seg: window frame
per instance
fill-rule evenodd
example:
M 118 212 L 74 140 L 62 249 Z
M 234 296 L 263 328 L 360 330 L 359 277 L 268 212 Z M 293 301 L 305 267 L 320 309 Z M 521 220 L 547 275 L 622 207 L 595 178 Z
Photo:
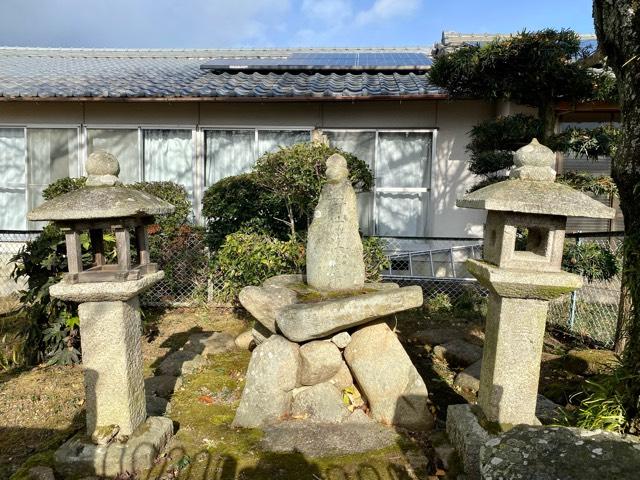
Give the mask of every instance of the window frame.
M 386 238 L 421 239 L 429 236 L 431 225 L 427 218 L 425 221 L 426 229 L 424 236 L 379 235 L 377 197 L 377 193 L 423 193 L 427 194 L 428 215 L 431 215 L 432 196 L 433 169 L 436 162 L 437 148 L 437 137 L 439 128 L 435 127 L 431 128 L 337 128 L 325 127 L 320 129 L 322 133 L 327 132 L 351 132 L 355 133 L 364 132 L 375 133 L 375 138 L 374 153 L 371 168 L 374 179 L 374 183 L 371 193 L 371 200 L 370 217 L 368 221 L 373 230 L 371 235 Z M 426 187 L 377 187 L 377 183 L 378 176 L 377 167 L 379 162 L 380 148 L 380 133 L 427 133 L 431 134 L 431 157 L 428 162 L 427 169 L 428 179 Z

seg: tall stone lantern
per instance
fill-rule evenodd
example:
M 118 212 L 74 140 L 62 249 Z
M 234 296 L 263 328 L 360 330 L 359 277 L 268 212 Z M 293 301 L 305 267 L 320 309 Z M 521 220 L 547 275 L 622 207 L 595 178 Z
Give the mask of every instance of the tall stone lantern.
M 561 265 L 567 217 L 614 218 L 615 211 L 588 196 L 569 187 L 555 182 L 555 154 L 535 139 L 514 154 L 515 167 L 509 179 L 472 192 L 457 202 L 457 206 L 488 210 L 484 234 L 483 260 L 468 259 L 467 269 L 490 291 L 481 371 L 478 403 L 487 420 L 504 426 L 538 423 L 535 414 L 542 348 L 549 301 L 581 287 L 581 277 L 560 270 Z M 526 244 L 520 245 L 517 234 L 527 232 Z
M 118 180 L 119 164 L 114 155 L 101 151 L 90 155 L 86 163 L 87 178 L 86 187 L 60 196 L 46 202 L 29 212 L 27 216 L 30 221 L 52 221 L 65 232 L 68 268 L 61 282 L 50 287 L 51 297 L 79 303 L 79 310 L 86 402 L 86 435 L 76 435 L 56 452 L 56 468 L 66 475 L 82 472 L 109 476 L 151 467 L 157 454 L 172 434 L 172 421 L 165 417 L 147 417 L 141 344 L 141 324 L 138 295 L 162 279 L 164 275 L 149 259 L 146 225 L 154 222 L 154 215 L 174 212 L 172 205 L 152 195 L 122 186 Z M 102 236 L 104 231 L 114 231 L 117 261 L 108 263 Z M 85 231 L 91 238 L 91 265 L 84 269 L 80 238 Z M 136 259 L 131 254 L 131 232 L 135 232 Z

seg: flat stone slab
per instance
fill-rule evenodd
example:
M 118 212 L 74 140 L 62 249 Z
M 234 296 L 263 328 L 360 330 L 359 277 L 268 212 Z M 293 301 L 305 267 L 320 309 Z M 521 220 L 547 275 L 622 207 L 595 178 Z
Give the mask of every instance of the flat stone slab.
M 480 376 L 482 360 L 478 360 L 466 368 L 461 372 L 457 374 L 454 381 L 454 385 L 462 389 L 477 393 L 480 387 Z
M 79 303 L 90 302 L 126 301 L 135 296 L 143 292 L 164 278 L 164 271 L 159 271 L 155 273 L 148 274 L 137 280 L 132 280 L 120 282 L 103 282 L 81 283 L 70 284 L 63 281 L 51 286 L 49 290 L 50 295 L 55 298 L 66 301 L 70 301 Z
M 259 322 L 266 328 L 273 333 L 277 333 L 276 322 L 276 315 L 277 311 L 285 306 L 296 303 L 297 299 L 296 292 L 288 288 L 276 286 L 265 286 L 261 287 L 255 286 L 246 286 L 240 292 L 238 298 L 243 307 Z
M 564 294 L 569 293 L 582 287 L 583 283 L 580 276 L 566 272 L 547 272 L 499 268 L 487 262 L 473 259 L 468 259 L 465 264 L 469 272 L 478 279 L 479 283 L 493 291 L 501 297 L 524 299 L 552 300 Z
M 394 430 L 373 422 L 350 422 L 339 424 L 323 424 L 292 420 L 265 428 L 261 446 L 266 451 L 282 453 L 289 452 L 299 452 L 306 456 L 314 458 L 353 454 L 382 449 L 396 444 L 398 436 Z
M 125 443 L 114 442 L 107 445 L 95 445 L 84 434 L 77 434 L 61 446 L 55 453 L 55 471 L 65 478 L 75 478 L 82 475 L 92 475 L 114 477 L 121 473 L 141 471 L 152 467 L 156 458 L 165 446 L 173 433 L 173 423 L 171 419 L 164 417 L 149 417 Z
M 416 285 L 402 288 L 396 288 L 312 303 L 290 305 L 280 310 L 277 315 L 277 325 L 284 336 L 293 341 L 299 342 L 326 337 L 351 327 L 366 323 L 374 319 L 401 311 L 421 306 L 423 302 L 422 288 Z
M 434 349 L 434 355 L 441 360 L 446 360 L 450 365 L 466 367 L 476 362 L 482 358 L 482 348 L 476 345 L 467 342 L 461 339 L 456 339 L 444 344 L 436 346 Z
M 640 438 L 631 436 L 624 436 L 612 433 L 565 427 L 536 427 L 520 425 L 488 442 L 480 450 L 480 467 L 483 478 L 536 480 L 543 479 L 586 480 L 617 479 L 638 479 L 640 470 Z

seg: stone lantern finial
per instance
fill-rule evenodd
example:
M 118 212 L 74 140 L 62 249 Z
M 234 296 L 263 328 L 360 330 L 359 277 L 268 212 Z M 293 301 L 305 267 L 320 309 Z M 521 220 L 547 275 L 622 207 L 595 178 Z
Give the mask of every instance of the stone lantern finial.
M 514 163 L 516 167 L 511 173 L 510 177 L 516 179 L 543 181 L 555 181 L 556 172 L 553 168 L 555 163 L 555 154 L 551 149 L 539 143 L 537 139 L 534 138 L 529 144 L 517 150 L 514 155 Z
M 99 150 L 90 154 L 85 164 L 85 168 L 87 173 L 87 177 L 86 186 L 113 186 L 121 183 L 118 178 L 120 170 L 120 166 L 116 157 L 110 153 L 103 150 Z

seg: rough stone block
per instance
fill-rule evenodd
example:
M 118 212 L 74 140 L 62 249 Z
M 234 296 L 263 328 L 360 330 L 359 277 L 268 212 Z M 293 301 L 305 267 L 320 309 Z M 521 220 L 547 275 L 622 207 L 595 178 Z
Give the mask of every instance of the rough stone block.
M 160 364 L 157 369 L 158 372 L 163 375 L 175 376 L 188 375 L 196 371 L 205 366 L 208 362 L 206 358 L 196 353 L 192 350 L 178 350 L 168 355 Z
M 126 472 L 138 472 L 152 467 L 156 458 L 165 446 L 173 432 L 173 424 L 170 418 L 163 417 L 150 417 L 124 443 L 113 442 L 108 445 L 95 445 L 86 436 L 79 434 L 73 437 L 61 446 L 55 453 L 55 470 L 64 478 L 73 478 L 84 475 L 92 475 L 113 477 Z
M 331 340 L 338 348 L 343 349 L 348 345 L 351 340 L 351 337 L 349 333 L 345 331 L 344 331 L 334 335 L 331 339 Z
M 480 424 L 470 405 L 466 404 L 449 405 L 447 411 L 446 429 L 448 437 L 458 453 L 467 477 L 470 480 L 478 480 L 481 478 L 480 471 L 480 450 L 483 444 L 495 437 L 487 432 Z
M 273 333 L 277 333 L 276 322 L 276 314 L 279 309 L 287 305 L 296 303 L 297 298 L 297 294 L 293 291 L 287 288 L 276 286 L 256 287 L 258 286 L 247 286 L 242 289 L 239 295 L 239 300 L 243 307 L 259 322 L 266 328 Z
M 277 315 L 277 324 L 283 335 L 293 341 L 299 342 L 326 337 L 342 330 L 369 322 L 374 319 L 404 310 L 419 307 L 423 303 L 422 289 L 418 286 L 403 287 L 405 288 L 383 290 L 365 294 L 305 304 L 295 304 L 281 309 Z
M 342 361 L 337 373 L 333 377 L 329 379 L 329 382 L 336 386 L 340 390 L 344 389 L 354 384 L 353 378 L 350 371 L 348 367 L 344 361 Z
M 480 387 L 480 377 L 482 360 L 478 360 L 456 375 L 454 382 L 454 385 L 462 389 L 477 393 Z
M 338 348 L 335 344 L 329 341 L 313 341 L 300 346 L 300 365 L 299 380 L 302 385 L 315 385 L 327 381 L 336 375 L 343 364 L 342 356 Z
M 446 360 L 450 365 L 460 367 L 466 367 L 476 362 L 482 358 L 482 348 L 476 345 L 467 342 L 461 339 L 455 339 L 445 344 L 436 346 L 434 349 L 434 355 L 441 360 Z
M 254 428 L 278 421 L 288 414 L 290 410 L 293 389 L 298 385 L 299 365 L 299 348 L 297 344 L 293 343 L 278 335 L 274 335 L 253 350 L 246 377 L 246 382 L 233 424 L 234 427 Z
M 86 402 L 86 411 L 87 433 L 90 437 L 100 427 L 117 425 L 121 436 L 131 435 L 146 419 L 146 411 L 141 342 L 141 325 L 138 298 L 134 298 L 128 301 L 98 302 L 90 302 L 79 304 L 79 310 Z
M 343 403 L 341 393 L 332 383 L 324 382 L 310 387 L 299 393 L 293 400 L 291 408 L 291 415 L 297 419 L 305 419 L 312 422 L 325 423 L 339 423 L 343 421 L 348 417 L 350 412 Z
M 171 396 L 178 386 L 178 377 L 167 375 L 158 375 L 160 376 L 155 376 L 145 379 L 145 391 L 147 396 L 153 395 L 167 399 Z
M 640 470 L 640 441 L 638 437 L 624 436 L 599 430 L 591 431 L 576 428 L 562 427 L 536 427 L 520 425 L 484 445 L 480 452 L 480 467 L 483 478 L 536 480 L 541 479 L 585 480 L 616 479 L 636 479 Z
M 381 322 L 373 325 L 362 327 L 352 335 L 352 340 L 344 352 L 345 359 L 369 403 L 372 416 L 381 423 L 414 429 L 430 429 L 433 425 L 433 417 L 428 408 L 428 395 L 427 388 L 395 334 L 385 323 Z

